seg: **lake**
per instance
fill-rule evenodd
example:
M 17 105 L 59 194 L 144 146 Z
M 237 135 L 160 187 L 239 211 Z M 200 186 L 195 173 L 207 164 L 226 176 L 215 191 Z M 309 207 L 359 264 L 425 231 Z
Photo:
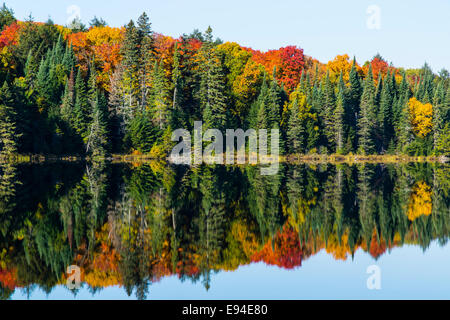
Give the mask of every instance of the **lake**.
M 450 226 L 450 165 L 433 163 L 384 164 L 281 164 L 277 175 L 264 176 L 258 166 L 175 166 L 157 162 L 139 163 L 95 163 L 54 161 L 39 163 L 0 164 L 0 299 L 330 299 L 450 299 L 450 248 L 448 241 Z M 66 273 L 69 266 L 73 266 L 74 274 Z

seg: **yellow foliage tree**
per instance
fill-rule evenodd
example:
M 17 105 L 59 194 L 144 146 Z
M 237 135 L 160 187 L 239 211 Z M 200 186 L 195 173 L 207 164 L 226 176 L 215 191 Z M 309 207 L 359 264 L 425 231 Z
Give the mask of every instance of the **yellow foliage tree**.
M 411 118 L 411 123 L 413 127 L 413 130 L 416 135 L 420 137 L 424 137 L 430 133 L 432 129 L 432 121 L 433 107 L 430 103 L 424 104 L 419 101 L 414 97 L 409 100 L 408 106 Z
M 346 53 L 342 55 L 338 55 L 332 60 L 328 62 L 326 66 L 328 71 L 330 75 L 330 79 L 333 83 L 338 81 L 341 72 L 342 72 L 344 81 L 346 84 L 349 80 L 349 76 L 353 63 L 350 58 Z M 363 74 L 361 69 L 357 64 L 356 66 L 358 73 Z

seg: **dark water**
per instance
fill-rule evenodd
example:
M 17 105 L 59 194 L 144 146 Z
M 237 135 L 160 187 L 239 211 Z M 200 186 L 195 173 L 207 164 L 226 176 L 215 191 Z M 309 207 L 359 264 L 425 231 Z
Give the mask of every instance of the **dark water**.
M 42 164 L 1 165 L 0 204 L 0 298 L 5 299 L 199 299 L 418 298 L 450 298 L 450 247 L 447 243 L 450 227 L 450 166 L 443 164 L 373 165 L 282 165 L 277 175 L 261 176 L 258 167 L 205 166 L 193 168 L 158 164 L 96 164 L 55 162 Z M 67 267 L 72 265 L 80 267 L 82 287 L 73 291 L 66 287 Z

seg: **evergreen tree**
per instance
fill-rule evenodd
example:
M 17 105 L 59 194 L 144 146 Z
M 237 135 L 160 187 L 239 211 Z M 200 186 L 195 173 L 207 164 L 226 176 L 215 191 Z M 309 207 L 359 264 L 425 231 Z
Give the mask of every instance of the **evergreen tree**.
M 97 93 L 97 97 L 93 107 L 92 117 L 92 121 L 90 125 L 88 139 L 87 137 L 86 152 L 94 157 L 104 156 L 107 154 L 108 146 L 108 137 L 106 107 L 106 99 L 104 96 Z
M 356 68 L 356 60 L 354 57 L 351 69 L 349 74 L 349 78 L 348 99 L 346 99 L 345 108 L 345 129 L 346 135 L 351 142 L 351 150 L 347 150 L 349 151 L 356 150 L 357 144 L 357 136 L 356 132 L 358 115 L 360 111 L 360 103 L 361 99 L 362 91 L 361 81 Z
M 403 79 L 399 91 L 399 97 L 397 103 L 397 116 L 398 120 L 396 124 L 397 128 L 397 152 L 404 153 L 407 149 L 411 140 L 412 134 L 411 120 L 409 111 L 408 107 L 408 103 L 410 96 L 410 91 L 407 82 L 405 73 L 402 74 Z
M 385 79 L 384 78 L 384 83 L 382 88 L 380 100 L 380 106 L 378 114 L 378 120 L 380 131 L 379 130 L 380 138 L 380 152 L 385 152 L 393 142 L 394 136 L 394 129 L 393 125 L 394 117 L 393 106 L 395 98 L 395 89 L 389 72 L 389 70 Z
M 221 62 L 215 49 L 212 40 L 212 30 L 209 26 L 204 36 L 206 40 L 201 49 L 201 54 L 203 61 L 200 72 L 201 81 L 200 86 L 199 93 L 201 105 L 201 109 L 203 113 L 204 127 L 205 129 L 212 128 L 221 129 L 225 128 L 227 119 L 226 112 L 227 112 L 225 79 Z
M 343 76 L 341 71 L 338 84 L 338 88 L 336 104 L 336 108 L 334 112 L 334 128 L 335 138 L 334 138 L 336 145 L 336 153 L 339 154 L 343 153 L 344 147 L 345 136 L 344 129 L 344 116 L 345 108 L 344 110 L 345 98 L 345 85 L 343 81 Z
M 437 147 L 440 138 L 441 133 L 444 128 L 444 119 L 443 110 L 445 99 L 445 94 L 443 84 L 442 80 L 437 86 L 433 101 L 433 144 L 436 151 Z
M 303 152 L 302 139 L 303 139 L 304 129 L 299 110 L 298 101 L 299 100 L 295 99 L 290 111 L 287 133 L 287 140 L 289 147 L 289 152 L 292 154 L 299 154 Z
M 154 50 L 154 43 L 153 34 L 150 21 L 148 16 L 145 12 L 137 19 L 137 34 L 139 46 L 139 65 L 140 63 L 139 72 L 139 78 L 141 96 L 141 100 L 140 104 L 144 105 L 147 100 L 148 88 L 151 76 L 151 69 L 153 66 L 152 62 L 153 62 L 155 53 Z
M 88 130 L 88 124 L 90 121 L 89 117 L 91 109 L 89 102 L 87 98 L 86 87 L 84 80 L 81 74 L 81 70 L 79 68 L 78 70 L 75 82 L 75 92 L 74 115 L 74 127 L 76 131 L 82 138 L 85 143 L 87 142 Z
M 329 76 L 329 73 L 327 72 L 324 85 L 323 97 L 323 101 L 324 105 L 322 107 L 322 116 L 324 124 L 324 130 L 330 150 L 334 149 L 336 145 L 335 136 L 335 116 L 334 112 L 336 107 L 336 101 L 334 85 L 332 83 Z
M 165 75 L 164 69 L 162 65 L 155 62 L 155 65 L 153 69 L 153 83 L 150 107 L 151 105 L 152 118 L 155 126 L 158 126 L 161 130 L 165 128 L 168 122 L 169 100 L 169 87 Z
M 140 84 L 139 68 L 141 61 L 139 47 L 140 49 L 139 34 L 133 20 L 131 20 L 125 28 L 125 36 L 121 48 L 122 57 L 123 57 L 122 63 L 124 70 L 122 77 L 123 94 L 124 104 L 126 108 L 130 109 L 130 113 L 134 114 L 136 109 L 139 107 L 142 100 L 142 96 L 140 92 L 141 85 Z
M 14 109 L 14 101 L 13 94 L 10 89 L 7 83 L 5 81 L 0 91 L 0 149 L 1 147 L 0 156 L 3 157 L 8 157 L 13 155 L 17 152 L 18 146 L 18 138 L 22 135 L 17 132 L 16 125 L 16 117 L 17 115 Z
M 0 31 L 1 31 L 7 26 L 11 24 L 16 21 L 16 18 L 14 16 L 14 11 L 11 9 L 7 7 L 5 3 L 4 2 L 2 6 L 0 9 Z
M 70 125 L 74 125 L 73 120 L 74 122 L 73 117 L 75 98 L 75 83 L 74 72 L 72 69 L 66 82 L 64 94 L 62 100 L 61 111 L 61 115 L 64 120 L 68 121 Z
M 274 67 L 273 75 L 268 92 L 267 98 L 266 113 L 267 120 L 268 130 L 273 129 L 280 128 L 281 114 L 281 110 L 283 102 L 282 99 L 283 90 L 278 84 L 276 77 L 276 67 Z
M 173 99 L 169 117 L 171 118 L 169 122 L 172 128 L 187 128 L 186 115 L 183 108 L 183 78 L 181 72 L 180 60 L 180 56 L 177 43 L 175 43 L 174 50 L 174 59 L 172 77 Z
M 370 64 L 368 74 L 364 82 L 364 87 L 363 92 L 361 97 L 360 112 L 358 118 L 357 124 L 358 130 L 358 152 L 364 155 L 371 154 L 374 150 L 375 145 L 373 140 L 374 122 L 376 118 L 374 101 L 375 95 L 375 89 L 373 80 L 372 68 Z

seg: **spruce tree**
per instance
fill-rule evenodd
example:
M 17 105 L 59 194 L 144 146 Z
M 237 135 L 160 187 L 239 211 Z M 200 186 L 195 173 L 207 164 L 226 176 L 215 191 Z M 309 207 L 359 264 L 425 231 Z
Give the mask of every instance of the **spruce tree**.
M 399 97 L 397 103 L 398 122 L 396 123 L 397 129 L 397 152 L 401 153 L 405 153 L 407 150 L 412 137 L 412 133 L 411 120 L 408 106 L 408 102 L 410 97 L 410 91 L 407 82 L 405 73 L 403 73 L 403 79 L 399 91 Z
M 170 101 L 169 94 L 169 86 L 166 80 L 165 73 L 162 65 L 155 62 L 155 65 L 153 69 L 153 83 L 150 106 L 154 125 L 159 127 L 162 131 L 167 125 L 168 121 L 168 114 Z
M 438 85 L 436 89 L 435 95 L 433 101 L 433 144 L 436 151 L 437 147 L 440 138 L 441 133 L 444 128 L 444 124 L 443 110 L 445 99 L 445 94 L 443 84 L 442 80 Z
M 358 134 L 358 153 L 365 155 L 373 153 L 375 147 L 373 139 L 374 127 L 374 119 L 376 119 L 374 99 L 375 97 L 375 90 L 371 65 L 370 64 L 368 74 L 364 82 L 363 92 L 361 97 L 360 110 L 357 122 Z
M 139 47 L 140 49 L 139 34 L 133 20 L 131 20 L 125 28 L 125 36 L 121 48 L 121 53 L 123 58 L 122 63 L 124 70 L 122 77 L 123 95 L 124 103 L 125 107 L 129 109 L 131 114 L 134 114 L 139 106 L 141 106 L 142 100 L 140 78 L 140 65 L 141 61 Z
M 345 85 L 343 81 L 343 76 L 341 71 L 338 84 L 338 88 L 336 104 L 336 108 L 334 112 L 334 126 L 335 138 L 334 138 L 336 145 L 336 154 L 342 154 L 344 149 L 345 136 L 344 129 L 344 115 L 345 109 L 344 111 L 345 97 Z
M 302 139 L 303 139 L 304 129 L 299 110 L 298 101 L 299 100 L 295 99 L 291 108 L 289 117 L 287 133 L 287 140 L 289 148 L 289 152 L 292 154 L 299 154 L 303 152 Z
M 177 43 L 175 43 L 174 48 L 174 58 L 172 76 L 172 85 L 173 95 L 172 106 L 170 112 L 169 119 L 170 117 L 169 123 L 173 129 L 180 128 L 186 128 L 187 123 L 183 108 L 183 79 L 181 71 L 180 60 L 180 56 Z
M 81 74 L 81 70 L 79 68 L 78 70 L 75 82 L 75 92 L 74 115 L 74 127 L 78 134 L 82 137 L 84 142 L 86 143 L 88 132 L 88 127 L 90 112 L 92 110 L 90 106 L 87 98 L 86 87 L 84 80 Z
M 356 150 L 357 144 L 357 136 L 356 132 L 357 126 L 357 118 L 360 111 L 360 103 L 362 91 L 361 81 L 356 68 L 356 60 L 354 57 L 351 69 L 349 75 L 349 84 L 348 93 L 345 105 L 345 119 L 346 135 L 351 143 L 351 150 L 347 150 L 349 151 Z
M 270 130 L 271 129 L 280 128 L 281 114 L 282 98 L 282 94 L 283 90 L 278 84 L 276 77 L 276 68 L 274 67 L 273 75 L 268 92 L 267 97 L 266 114 L 268 127 L 266 129 Z
M 18 146 L 18 138 L 22 135 L 17 132 L 16 125 L 16 119 L 17 115 L 14 109 L 14 100 L 13 95 L 6 81 L 5 81 L 0 91 L 0 157 L 9 157 L 13 155 L 17 152 Z
M 227 119 L 226 113 L 227 111 L 225 79 L 221 62 L 215 49 L 212 40 L 212 30 L 209 26 L 205 34 L 206 41 L 202 46 L 200 55 L 203 61 L 201 66 L 200 73 L 201 79 L 199 93 L 201 105 L 201 109 L 203 113 L 204 127 L 205 129 L 212 128 L 216 128 L 220 130 L 225 127 Z
M 141 97 L 141 102 L 139 103 L 143 106 L 147 102 L 148 88 L 151 76 L 151 71 L 153 64 L 155 54 L 154 49 L 154 45 L 153 32 L 151 28 L 151 24 L 148 16 L 144 11 L 143 14 L 138 18 L 137 23 L 137 34 L 139 46 L 139 81 Z
M 394 121 L 393 105 L 395 97 L 395 88 L 393 88 L 392 78 L 390 76 L 389 70 L 384 82 L 383 87 L 381 92 L 379 112 L 378 113 L 378 120 L 380 131 L 379 130 L 380 138 L 380 151 L 385 152 L 393 142 L 394 134 L 393 119 Z
M 329 150 L 334 150 L 336 147 L 336 143 L 335 136 L 336 138 L 335 125 L 335 113 L 336 104 L 335 89 L 330 79 L 329 72 L 327 72 L 324 85 L 323 97 L 322 116 L 324 124 L 324 129 L 325 135 L 327 139 Z
M 75 83 L 74 72 L 72 69 L 71 71 L 68 78 L 66 82 L 63 98 L 62 97 L 61 114 L 62 118 L 66 121 L 72 126 L 73 126 L 73 115 L 75 99 Z
M 89 132 L 86 145 L 86 152 L 94 157 L 101 157 L 107 155 L 107 150 L 108 138 L 106 107 L 106 100 L 104 97 L 97 93 L 97 97 L 95 103 L 94 101 L 92 116 L 92 121 L 89 128 Z

